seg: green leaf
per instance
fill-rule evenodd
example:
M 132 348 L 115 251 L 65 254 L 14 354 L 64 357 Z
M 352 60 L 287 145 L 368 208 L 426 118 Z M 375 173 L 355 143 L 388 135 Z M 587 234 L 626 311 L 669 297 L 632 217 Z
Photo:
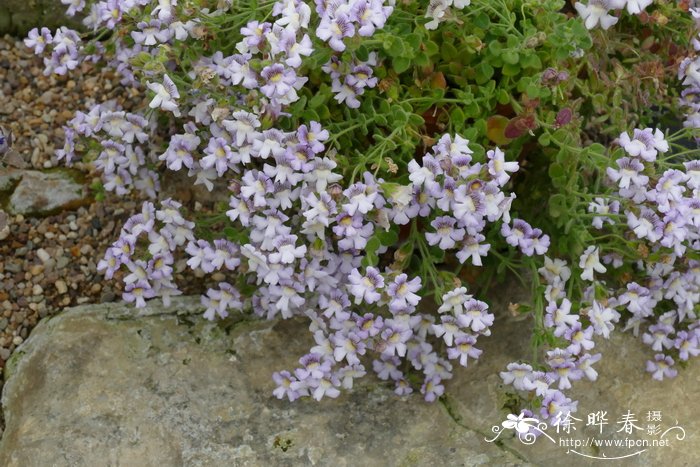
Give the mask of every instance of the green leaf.
M 520 57 L 520 64 L 523 68 L 540 70 L 542 67 L 542 63 L 540 59 L 536 53 L 529 53 Z
M 548 205 L 549 213 L 553 218 L 557 218 L 564 214 L 567 210 L 567 205 L 565 196 L 562 194 L 554 194 L 549 198 Z
M 517 52 L 512 50 L 506 50 L 502 55 L 503 60 L 507 63 L 513 65 L 519 63 L 520 58 Z
M 436 54 L 440 51 L 440 48 L 437 43 L 436 43 L 432 41 L 429 41 L 424 44 L 425 49 L 425 53 L 429 56 L 432 56 Z
M 482 11 L 477 15 L 473 18 L 473 24 L 477 27 L 486 30 L 489 26 L 491 23 L 490 19 L 488 15 Z
M 365 46 L 361 45 L 355 50 L 355 54 L 357 58 L 361 61 L 367 61 L 369 56 L 369 52 Z
M 421 38 L 418 34 L 414 33 L 410 33 L 412 34 L 409 34 L 404 37 L 407 44 L 412 50 L 418 50 L 421 44 Z
M 422 126 L 425 122 L 425 121 L 420 115 L 413 113 L 409 113 L 408 123 L 412 125 L 417 127 Z
M 429 248 L 429 252 L 434 261 L 434 262 L 439 263 L 443 262 L 445 257 L 445 251 L 440 248 L 437 246 L 432 246 L 430 247 Z
M 367 242 L 365 249 L 365 251 L 368 255 L 373 254 L 380 248 L 382 243 L 378 237 L 377 235 L 373 235 Z
M 392 59 L 392 63 L 394 71 L 398 74 L 400 74 L 407 70 L 410 66 L 411 61 L 407 58 L 401 57 L 396 57 Z
M 492 56 L 496 57 L 500 56 L 503 50 L 503 48 L 502 44 L 497 41 L 491 41 L 488 46 L 488 51 Z
M 485 62 L 482 62 L 475 68 L 476 76 L 475 76 L 477 84 L 483 84 L 487 82 L 494 74 L 494 70 L 492 66 Z
M 372 254 L 366 254 L 361 261 L 361 266 L 363 267 L 376 266 L 378 263 L 378 258 L 376 255 Z
M 503 65 L 502 71 L 503 75 L 507 76 L 511 76 L 513 77 L 517 76 L 522 72 L 521 68 L 517 62 L 516 63 L 516 64 L 507 63 Z
M 447 42 L 443 42 L 441 49 L 441 57 L 447 61 L 451 61 L 458 56 L 458 50 L 451 43 Z
M 379 231 L 376 235 L 380 241 L 382 245 L 389 247 L 393 246 L 398 242 L 399 236 L 397 231 L 393 229 L 388 230 L 390 231 Z

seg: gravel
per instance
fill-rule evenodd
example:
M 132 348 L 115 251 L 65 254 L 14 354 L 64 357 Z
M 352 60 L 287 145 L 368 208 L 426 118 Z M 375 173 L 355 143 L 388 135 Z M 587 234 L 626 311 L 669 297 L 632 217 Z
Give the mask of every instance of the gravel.
M 121 227 L 129 216 L 140 210 L 141 200 L 131 197 L 108 196 L 103 202 L 94 201 L 84 206 L 45 217 L 35 217 L 22 215 L 8 216 L 8 226 L 0 229 L 0 371 L 18 345 L 22 343 L 39 320 L 74 305 L 118 300 L 121 294 L 123 273 L 118 272 L 112 280 L 107 280 L 97 272 L 97 264 L 108 246 L 117 239 Z M 34 56 L 19 40 L 0 37 L 0 125 L 13 130 L 14 147 L 29 165 L 29 169 L 45 169 L 62 165 L 53 158 L 55 149 L 63 146 L 64 135 L 61 126 L 71 119 L 77 110 L 87 111 L 93 104 L 114 99 L 127 111 L 144 105 L 138 91 L 121 87 L 113 72 L 90 64 L 84 64 L 66 77 L 43 75 L 42 58 Z M 176 283 L 183 285 L 183 293 L 200 293 L 204 288 L 204 282 L 186 269 L 175 275 Z M 87 186 L 99 176 L 89 166 L 78 163 L 73 166 L 84 173 Z

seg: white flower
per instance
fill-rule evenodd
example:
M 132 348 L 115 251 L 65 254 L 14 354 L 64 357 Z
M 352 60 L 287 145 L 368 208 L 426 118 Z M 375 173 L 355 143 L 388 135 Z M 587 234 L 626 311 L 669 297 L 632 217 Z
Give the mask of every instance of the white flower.
M 628 13 L 633 14 L 639 14 L 648 6 L 654 1 L 652 0 L 627 0 L 627 9 Z
M 585 5 L 580 2 L 576 2 L 574 6 L 581 17 L 585 22 L 586 29 L 593 29 L 598 23 L 605 31 L 613 25 L 617 23 L 618 19 L 607 12 L 614 7 L 613 5 L 617 3 L 609 0 L 589 0 L 588 5 Z
M 160 108 L 164 110 L 173 112 L 174 115 L 179 117 L 180 113 L 178 109 L 178 105 L 176 101 L 180 96 L 176 86 L 167 74 L 164 74 L 163 84 L 148 82 L 147 85 L 150 90 L 157 93 L 149 104 L 149 108 Z
M 603 274 L 607 270 L 603 264 L 599 261 L 599 251 L 597 247 L 593 246 L 589 246 L 580 257 L 579 267 L 583 269 L 580 277 L 584 280 L 593 281 L 593 270 Z
M 498 148 L 487 152 L 487 156 L 489 160 L 488 165 L 488 169 L 489 173 L 498 184 L 500 186 L 504 186 L 510 178 L 510 175 L 506 172 L 516 172 L 519 168 L 519 163 L 514 161 L 506 162 L 504 153 Z
M 544 258 L 544 266 L 537 270 L 545 279 L 549 284 L 560 278 L 564 283 L 571 277 L 571 270 L 567 266 L 567 262 L 556 258 L 553 260 L 546 256 Z

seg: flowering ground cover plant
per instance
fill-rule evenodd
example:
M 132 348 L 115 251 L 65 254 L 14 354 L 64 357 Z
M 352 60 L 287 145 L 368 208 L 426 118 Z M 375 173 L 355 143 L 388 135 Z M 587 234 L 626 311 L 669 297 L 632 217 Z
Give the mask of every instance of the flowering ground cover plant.
M 490 335 L 495 313 L 479 296 L 510 272 L 532 288 L 532 301 L 512 308 L 533 320 L 532 354 L 505 367 L 500 377 L 522 395 L 522 409 L 550 419 L 577 406 L 565 393 L 577 379 L 596 380 L 596 339 L 607 339 L 613 331 L 631 331 L 652 348 L 646 368 L 654 379 L 673 377 L 683 362 L 700 353 L 700 327 L 695 310 L 700 297 L 700 165 L 695 148 L 700 109 L 699 8 L 688 0 L 592 0 L 568 3 L 561 0 L 309 1 L 106 0 L 102 1 L 65 0 L 69 14 L 84 13 L 86 32 L 33 30 L 25 43 L 45 55 L 46 73 L 67 73 L 83 60 L 101 61 L 121 73 L 123 85 L 138 87 L 148 98 L 140 113 L 126 113 L 108 101 L 78 114 L 66 128 L 66 146 L 56 154 L 59 159 L 91 161 L 102 173 L 103 189 L 121 196 L 136 189 L 156 200 L 164 171 L 186 171 L 192 182 L 212 189 L 219 180 L 227 183 L 229 200 L 216 214 L 202 219 L 174 199 L 144 202 L 142 212 L 130 219 L 99 265 L 109 279 L 120 269 L 126 270 L 124 299 L 140 307 L 156 296 L 166 301 L 180 291 L 172 279 L 175 258 L 185 254 L 188 267 L 208 273 L 223 272 L 226 280 L 212 285 L 202 298 L 208 320 L 248 311 L 268 319 L 305 316 L 316 343 L 294 368 L 273 374 L 278 398 L 335 397 L 370 370 L 391 383 L 399 396 L 418 391 L 428 402 L 440 397 L 451 374 L 483 357 L 478 339 Z

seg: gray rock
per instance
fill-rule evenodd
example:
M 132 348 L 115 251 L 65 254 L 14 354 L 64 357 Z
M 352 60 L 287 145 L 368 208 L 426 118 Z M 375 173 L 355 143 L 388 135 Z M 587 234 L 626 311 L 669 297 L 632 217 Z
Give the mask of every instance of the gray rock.
M 513 453 L 482 441 L 483 435 L 455 423 L 442 405 L 425 403 L 418 397 L 399 398 L 378 380 L 363 382 L 336 400 L 286 402 L 273 398 L 271 372 L 292 367 L 312 342 L 303 323 L 247 321 L 229 323 L 227 329 L 202 320 L 197 298 L 184 298 L 169 310 L 151 303 L 144 316 L 136 317 L 133 309 L 117 304 L 94 305 L 75 308 L 40 323 L 8 362 L 2 400 L 7 424 L 0 447 L 0 466 L 158 466 L 367 465 L 371 466 L 458 465 L 525 465 Z
M 71 209 L 87 202 L 87 191 L 83 185 L 77 181 L 74 174 L 65 170 L 45 172 L 32 170 L 21 171 L 21 178 L 12 193 L 7 204 L 8 213 L 18 214 L 44 215 L 62 209 Z
M 17 169 L 11 168 L 0 167 L 0 192 L 4 192 L 12 189 L 20 179 L 22 175 L 22 171 Z
M 686 431 L 683 441 L 670 436 L 670 447 L 650 447 L 638 455 L 609 465 L 697 466 L 700 427 L 700 365 L 693 360 L 674 381 L 654 382 L 642 369 L 650 354 L 637 338 L 622 333 L 598 345 L 605 357 L 597 364 L 599 382 L 577 382 L 569 395 L 579 400 L 577 431 L 559 437 L 553 427 L 546 430 L 556 442 L 540 437 L 531 447 L 518 441 L 511 431 L 504 431 L 496 444 L 486 442 L 510 412 L 509 388 L 502 385 L 498 374 L 509 362 L 531 358 L 529 320 L 514 320 L 507 312 L 507 299 L 499 298 L 490 303 L 497 317 L 492 336 L 481 338 L 478 347 L 485 350 L 480 362 L 455 370 L 455 378 L 446 384 L 446 395 L 440 403 L 427 404 L 418 396 L 399 398 L 380 381 L 369 377 L 357 382 L 355 388 L 335 400 L 285 402 L 272 398 L 271 372 L 292 368 L 312 344 L 304 323 L 295 321 L 277 322 L 244 321 L 214 324 L 201 319 L 197 298 L 183 298 L 167 311 L 155 303 L 140 317 L 120 303 L 77 307 L 40 324 L 8 362 L 2 402 L 7 425 L 0 447 L 0 466 L 86 465 L 215 465 L 496 465 L 589 466 L 594 461 L 582 455 L 616 457 L 636 452 L 625 448 L 575 449 L 560 445 L 560 439 L 586 439 L 596 433 L 585 425 L 588 412 L 608 411 L 608 423 L 598 440 L 648 439 L 643 431 L 626 436 L 615 422 L 628 410 L 637 415 L 637 425 L 646 428 L 648 411 L 661 411 L 663 429 L 678 423 Z M 515 302 L 521 294 L 511 286 L 508 294 Z
M 0 35 L 8 34 L 22 37 L 32 28 L 45 26 L 53 30 L 60 26 L 66 26 L 80 29 L 82 26 L 78 17 L 68 18 L 65 13 L 68 6 L 61 4 L 60 0 L 3 0 L 0 4 Z

